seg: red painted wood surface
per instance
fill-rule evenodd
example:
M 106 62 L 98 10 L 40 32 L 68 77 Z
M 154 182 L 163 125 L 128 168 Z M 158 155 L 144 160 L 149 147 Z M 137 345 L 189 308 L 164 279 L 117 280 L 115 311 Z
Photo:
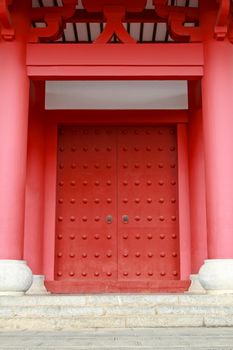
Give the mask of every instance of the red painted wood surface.
M 197 274 L 204 261 L 208 256 L 207 232 L 206 213 L 206 197 L 205 174 L 204 146 L 203 143 L 203 120 L 201 104 L 201 93 L 200 91 L 201 87 L 200 82 L 189 82 L 189 110 L 188 137 L 189 167 L 189 181 L 190 203 L 190 213 L 192 257 L 191 261 L 192 267 L 191 274 Z
M 41 66 L 27 66 L 27 73 L 30 78 L 34 80 L 97 80 L 169 80 L 197 80 L 203 76 L 203 66 L 162 66 L 164 67 L 156 66 L 111 66 L 59 66 Z
M 232 232 L 233 222 L 233 188 L 232 184 L 233 172 L 233 159 L 232 155 L 233 143 L 232 131 L 233 129 L 233 111 L 232 96 L 233 76 L 232 72 L 233 50 L 233 46 L 228 40 L 222 41 L 216 41 L 212 40 L 212 29 L 215 22 L 215 8 L 213 3 L 202 1 L 202 25 L 205 26 L 205 67 L 205 75 L 202 82 L 203 124 L 203 132 L 206 172 L 206 192 L 208 240 L 208 259 L 233 259 L 233 236 Z M 208 11 L 208 17 L 206 18 L 204 11 Z
M 45 177 L 45 120 L 43 110 L 43 103 L 45 95 L 45 82 L 37 82 L 36 84 L 32 83 L 32 87 L 30 99 L 28 135 L 27 171 L 26 191 L 24 237 L 24 260 L 26 260 L 35 275 L 43 275 L 43 259 L 44 241 L 43 237 L 44 229 L 44 203 L 45 191 L 44 187 Z
M 0 137 L 2 144 L 0 151 L 0 160 L 1 164 L 0 171 L 0 242 L 0 259 L 14 259 L 19 260 L 23 258 L 24 220 L 26 167 L 27 149 L 28 110 L 29 98 L 29 82 L 26 70 L 26 36 L 29 26 L 28 16 L 29 4 L 28 0 L 21 3 L 15 1 L 12 16 L 16 32 L 16 40 L 9 42 L 0 39 L 0 110 Z
M 142 44 L 132 45 L 128 44 L 120 45 L 108 44 L 110 45 L 76 44 L 68 44 L 64 45 L 60 44 L 28 44 L 27 57 L 27 65 L 30 66 L 111 66 L 127 66 L 131 67 L 136 66 L 192 66 L 203 66 L 203 44 L 176 44 L 170 43 L 169 45 L 163 44 Z
M 174 280 L 155 280 L 152 282 L 137 281 L 137 285 L 133 282 L 129 281 L 123 281 L 119 282 L 110 280 L 106 281 L 104 280 L 98 283 L 98 293 L 112 293 L 116 292 L 133 293 L 146 293 L 150 292 L 157 293 L 182 293 L 187 291 L 190 285 L 190 281 Z M 61 280 L 59 281 L 45 281 L 45 285 L 48 290 L 53 293 L 59 294 L 63 294 L 65 293 L 69 294 L 80 293 L 84 294 L 87 293 L 96 293 L 97 287 L 96 281 L 90 281 L 84 280 L 80 281 L 76 280 L 75 281 L 67 280 Z
M 188 149 L 188 143 L 187 124 L 180 124 L 177 126 L 178 150 L 178 172 L 179 200 L 179 224 L 180 246 L 180 252 L 181 258 L 183 262 L 181 265 L 181 271 L 180 271 L 182 279 L 189 279 L 191 271 L 191 242 L 190 221 L 189 188 Z
M 27 57 L 27 67 L 28 75 L 35 79 L 78 79 L 76 78 L 85 79 L 197 79 L 203 76 L 203 48 L 202 44 L 174 44 L 172 43 L 168 45 L 160 44 L 153 44 L 133 45 L 129 44 L 119 45 L 67 44 L 65 46 L 61 44 L 28 44 Z
M 58 155 L 57 192 L 56 258 L 56 279 L 101 279 L 105 278 L 117 280 L 117 242 L 116 229 L 117 225 L 116 212 L 117 199 L 116 176 L 116 135 L 110 127 L 107 131 L 101 128 L 96 129 L 90 128 L 64 127 L 60 129 Z M 108 224 L 107 219 L 108 215 L 112 215 L 112 222 Z
M 216 7 L 211 2 L 201 1 L 207 7 L 200 10 L 204 37 L 203 44 L 179 44 L 123 46 L 113 45 L 96 47 L 89 45 L 82 46 L 76 45 L 27 45 L 27 70 L 29 77 L 57 79 L 68 77 L 72 79 L 79 77 L 86 79 L 100 78 L 109 79 L 117 78 L 122 79 L 153 79 L 157 76 L 161 79 L 178 77 L 182 79 L 186 77 L 199 79 L 204 73 L 202 88 L 204 145 L 206 172 L 208 234 L 208 258 L 233 258 L 232 221 L 233 195 L 232 185 L 233 167 L 231 152 L 232 146 L 232 66 L 233 50 L 229 41 L 216 42 L 213 38 L 213 29 L 216 23 Z M 0 92 L 1 96 L 1 139 L 2 143 L 0 158 L 2 166 L 0 171 L 1 187 L 1 217 L 0 254 L 2 259 L 21 259 L 23 251 L 24 206 L 28 97 L 29 87 L 25 69 L 27 21 L 27 14 L 21 12 L 22 8 L 12 14 L 14 26 L 16 30 L 16 40 L 8 43 L 2 40 L 0 44 L 1 76 Z M 45 193 L 44 206 L 45 217 L 44 224 L 44 270 L 48 279 L 53 279 L 54 269 L 50 259 L 54 257 L 55 194 L 56 162 L 56 121 L 66 121 L 66 115 L 55 120 L 49 119 L 46 140 Z M 183 194 L 188 187 L 186 172 L 181 169 L 186 169 L 184 164 L 180 166 L 180 162 L 187 164 L 187 154 L 185 150 L 187 139 L 182 125 L 180 134 L 181 156 L 179 160 L 180 174 L 186 177 L 184 182 L 185 186 L 179 186 L 179 198 L 184 208 L 188 197 Z M 189 236 L 184 234 L 188 224 L 188 216 L 186 219 L 179 222 L 186 241 L 180 252 L 180 259 L 185 248 L 190 249 L 188 242 Z M 202 244 L 203 235 L 199 228 L 200 213 L 192 216 L 200 237 L 199 244 Z M 155 288 L 173 285 L 181 281 L 165 281 L 154 282 Z M 191 178 L 192 194 L 198 186 L 193 173 Z M 27 249 L 31 249 L 31 256 L 42 250 L 28 244 Z M 199 166 L 199 154 L 190 151 L 190 158 L 196 157 Z M 198 251 L 198 235 L 191 241 Z M 190 251 L 182 261 L 183 267 L 188 260 Z M 145 123 L 153 124 L 153 118 L 149 117 Z M 15 2 L 13 10 L 23 5 Z M 65 292 L 69 282 L 63 282 Z M 94 117 L 89 117 L 89 123 L 94 122 Z M 133 125 L 133 118 L 126 122 Z M 197 254 L 200 263 L 203 257 Z M 74 115 L 68 120 L 74 122 Z M 204 186 L 202 176 L 199 182 Z M 106 119 L 100 118 L 102 125 Z M 199 129 L 201 122 L 196 120 Z M 196 205 L 198 205 L 197 196 L 195 196 Z M 30 235 L 36 234 L 31 229 Z M 137 119 L 136 124 L 143 123 Z M 206 241 L 206 232 L 203 237 Z M 167 118 L 166 123 L 171 119 Z
M 108 0 L 107 2 L 104 0 L 83 0 L 83 6 L 90 12 L 99 12 L 103 11 L 106 6 L 120 6 L 124 7 L 127 11 L 132 12 L 142 12 L 146 5 L 146 0 Z
M 164 127 L 142 128 L 120 129 L 118 133 L 118 175 L 118 188 L 117 192 L 118 200 L 118 279 L 123 281 L 128 280 L 155 280 L 164 279 L 168 280 L 179 279 L 180 275 L 179 252 L 177 178 L 177 158 L 176 127 Z M 124 223 L 124 216 L 128 216 L 128 223 Z
M 178 222 L 177 189 L 176 129 L 172 127 L 95 127 L 81 127 L 69 126 L 60 128 L 58 158 L 56 237 L 55 278 L 68 283 L 70 291 L 74 292 L 83 290 L 82 284 L 87 280 L 86 291 L 93 288 L 97 292 L 104 289 L 114 291 L 114 282 L 117 290 L 122 289 L 137 289 L 148 290 L 168 285 L 168 281 L 179 280 L 180 274 Z M 63 284 L 59 283 L 56 288 L 62 292 Z
M 120 110 L 111 111 L 111 120 L 109 117 L 109 111 L 105 110 L 91 111 L 86 110 L 74 111 L 70 110 L 68 111 L 59 110 L 55 111 L 45 111 L 45 119 L 47 122 L 46 129 L 45 180 L 44 223 L 44 250 L 43 254 L 44 266 L 44 273 L 48 282 L 54 280 L 55 233 L 55 227 L 56 217 L 55 213 L 56 199 L 56 183 L 57 161 L 57 128 L 61 125 L 89 125 L 130 126 L 143 126 L 174 125 L 188 122 L 188 115 L 187 111 L 161 110 L 148 110 L 144 111 L 140 110 Z M 180 266 L 187 266 L 187 259 L 190 254 L 191 247 L 186 246 L 186 252 L 180 252 Z M 185 188 L 179 185 L 179 202 L 181 206 L 186 197 Z M 183 219 L 178 225 L 184 234 L 188 228 L 181 226 L 185 223 Z M 185 165 L 183 163 L 184 157 L 178 163 L 178 168 L 184 169 Z M 181 280 L 189 278 L 181 274 Z M 187 177 L 189 174 L 183 174 L 183 178 Z M 30 251 L 30 254 L 36 254 L 36 252 Z M 185 143 L 179 142 L 181 146 Z
M 47 110 L 44 111 L 45 117 L 48 121 L 57 125 L 62 124 L 68 124 L 75 125 L 73 124 L 84 125 L 103 125 L 122 126 L 120 125 L 129 126 L 143 126 L 168 125 L 180 123 L 188 124 L 188 110 L 111 110 L 111 118 L 109 118 L 109 110 Z

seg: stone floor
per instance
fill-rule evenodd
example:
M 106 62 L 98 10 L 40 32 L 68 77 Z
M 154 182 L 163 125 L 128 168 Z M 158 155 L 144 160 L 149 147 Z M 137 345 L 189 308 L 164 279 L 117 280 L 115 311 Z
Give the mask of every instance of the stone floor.
M 61 330 L 56 332 L 44 332 L 14 331 L 0 332 L 0 349 L 29 350 L 33 350 L 38 349 L 43 350 L 47 349 L 66 350 L 90 350 L 114 349 L 125 350 L 134 349 L 179 350 L 184 349 L 197 350 L 225 350 L 229 349 L 233 350 L 233 328 L 167 328 L 165 329 L 157 328 L 135 329 L 96 329 L 80 330 L 73 332 L 65 332 Z

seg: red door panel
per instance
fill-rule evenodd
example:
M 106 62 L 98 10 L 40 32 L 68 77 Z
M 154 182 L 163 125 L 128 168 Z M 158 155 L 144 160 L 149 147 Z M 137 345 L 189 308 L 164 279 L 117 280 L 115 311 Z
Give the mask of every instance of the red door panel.
M 82 128 L 69 126 L 60 128 L 58 156 L 57 193 L 56 258 L 56 279 L 81 279 L 85 280 L 108 279 L 117 279 L 117 249 L 116 220 L 116 134 L 113 128 Z M 111 222 L 109 215 L 113 216 Z
M 161 279 L 179 279 L 179 250 L 177 200 L 177 176 L 176 135 L 174 127 L 136 127 L 134 128 L 120 128 L 118 136 L 118 234 L 119 245 L 118 274 L 120 280 L 146 280 L 151 281 Z
M 56 292 L 120 291 L 141 290 L 152 290 L 158 281 L 172 281 L 179 280 L 179 242 L 177 192 L 177 172 L 176 127 L 91 127 L 63 126 L 59 128 L 57 184 L 57 194 L 55 278 L 58 284 Z

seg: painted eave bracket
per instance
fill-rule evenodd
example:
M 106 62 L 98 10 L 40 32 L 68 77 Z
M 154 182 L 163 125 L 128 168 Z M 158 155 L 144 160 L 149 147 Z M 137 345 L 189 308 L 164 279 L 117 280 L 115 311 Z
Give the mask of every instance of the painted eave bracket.
M 103 12 L 104 16 L 106 19 L 106 25 L 103 31 L 94 43 L 99 44 L 105 44 L 109 42 L 115 34 L 116 37 L 121 43 L 134 44 L 137 42 L 132 38 L 123 25 L 123 21 L 127 12 L 139 12 L 143 11 L 146 5 L 146 0 L 91 0 L 83 0 L 82 2 L 85 9 L 89 12 L 95 13 L 96 12 Z
M 127 31 L 123 24 L 125 17 L 128 12 L 140 12 L 144 10 L 146 5 L 146 0 L 83 0 L 82 2 L 86 11 L 94 13 L 102 12 L 106 20 L 106 25 L 103 31 L 94 43 L 104 44 L 109 43 L 114 35 L 120 43 L 134 44 L 136 42 Z M 153 0 L 155 11 L 157 17 L 167 21 L 170 36 L 177 42 L 202 42 L 202 31 L 198 24 L 200 16 L 200 12 L 199 8 L 170 5 L 168 0 Z M 75 13 L 78 0 L 63 0 L 63 6 L 53 7 L 31 8 L 31 22 L 41 22 L 45 23 L 45 27 L 30 28 L 29 42 L 33 43 L 53 41 L 61 37 L 67 22 Z M 219 41 L 227 38 L 233 43 L 233 17 L 231 13 L 231 0 L 216 0 L 218 8 L 213 34 L 215 39 Z M 0 34 L 2 39 L 7 40 L 13 40 L 15 35 L 9 10 L 12 0 L 0 0 Z M 190 27 L 188 23 L 194 23 Z
M 77 0 L 63 0 L 63 7 L 53 7 L 33 8 L 31 11 L 31 20 L 35 22 L 44 22 L 46 25 L 46 27 L 40 28 L 31 28 L 29 38 L 29 42 L 36 43 L 42 41 L 47 41 L 56 40 L 60 38 L 62 34 L 65 25 L 65 21 L 72 17 L 74 15 L 77 3 Z
M 219 7 L 217 15 L 217 17 L 214 30 L 214 36 L 216 40 L 224 40 L 226 37 L 228 32 L 229 18 L 230 17 L 231 1 L 229 0 L 217 0 Z
M 15 30 L 12 21 L 11 15 L 9 9 L 10 6 L 12 2 L 12 0 L 0 0 L 0 36 L 2 40 L 10 41 L 15 39 Z
M 202 37 L 201 30 L 199 26 L 191 27 L 185 26 L 185 22 L 192 22 L 196 23 L 199 19 L 199 9 L 197 8 L 176 6 L 168 5 L 168 0 L 153 0 L 153 2 L 157 16 L 163 19 L 167 19 L 170 34 L 172 38 L 176 41 L 185 42 L 202 42 Z
M 124 18 L 126 13 L 126 9 L 124 7 L 120 6 L 105 6 L 103 10 L 105 18 L 106 18 L 106 25 L 103 31 L 97 39 L 96 38 L 95 44 L 105 44 L 111 41 L 112 37 L 115 35 L 121 43 L 133 44 L 137 43 L 136 42 L 130 35 L 126 30 L 122 23 L 123 19 Z

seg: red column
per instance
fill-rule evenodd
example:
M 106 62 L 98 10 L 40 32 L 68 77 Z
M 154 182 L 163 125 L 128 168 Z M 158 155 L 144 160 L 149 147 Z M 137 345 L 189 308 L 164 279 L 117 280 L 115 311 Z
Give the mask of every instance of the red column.
M 201 90 L 200 82 L 192 81 L 189 84 L 189 172 L 190 194 L 190 211 L 191 233 L 191 250 L 192 254 L 191 261 L 191 268 L 192 274 L 197 274 L 204 261 L 208 257 L 207 248 L 207 237 L 206 214 L 206 198 L 205 175 L 204 149 L 203 140 L 202 110 L 201 103 Z
M 204 75 L 202 83 L 203 105 L 203 124 L 205 155 L 206 168 L 207 210 L 208 244 L 209 259 L 233 259 L 233 45 L 226 40 L 224 41 L 216 41 L 213 37 L 213 33 L 216 16 L 215 2 L 208 2 L 204 0 L 202 3 L 202 22 L 204 37 L 204 56 L 205 60 Z
M 45 84 L 44 82 L 33 82 L 33 95 L 35 100 L 31 99 L 29 113 L 28 143 L 27 166 L 26 200 L 25 211 L 25 227 L 24 250 L 24 258 L 28 263 L 34 275 L 43 275 L 43 249 L 44 227 L 44 173 L 45 167 L 44 152 L 45 148 L 44 141 L 45 136 L 44 115 L 44 106 Z
M 16 29 L 16 39 L 10 42 L 0 41 L 0 138 L 1 142 L 0 153 L 0 250 L 0 259 L 6 259 L 21 260 L 23 256 L 24 211 L 24 207 L 26 167 L 27 136 L 28 116 L 29 88 L 29 83 L 26 72 L 26 37 L 28 30 L 28 20 L 29 16 L 27 11 L 31 1 L 15 1 L 12 11 L 13 15 L 13 22 Z
M 177 125 L 177 133 L 178 155 L 178 167 L 179 189 L 179 221 L 180 243 L 180 272 L 181 280 L 188 280 L 191 273 L 191 246 L 190 223 L 190 218 L 189 195 L 189 180 L 188 157 L 188 140 L 187 125 L 181 123 Z

